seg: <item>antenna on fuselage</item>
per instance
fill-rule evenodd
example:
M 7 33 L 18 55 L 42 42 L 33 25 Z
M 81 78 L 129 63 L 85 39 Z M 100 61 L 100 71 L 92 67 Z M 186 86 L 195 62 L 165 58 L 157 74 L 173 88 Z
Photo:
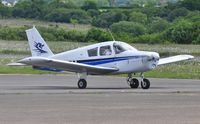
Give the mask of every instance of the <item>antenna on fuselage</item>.
M 114 37 L 111 31 L 110 30 L 109 28 L 108 30 L 113 40 L 114 41 L 115 41 Z

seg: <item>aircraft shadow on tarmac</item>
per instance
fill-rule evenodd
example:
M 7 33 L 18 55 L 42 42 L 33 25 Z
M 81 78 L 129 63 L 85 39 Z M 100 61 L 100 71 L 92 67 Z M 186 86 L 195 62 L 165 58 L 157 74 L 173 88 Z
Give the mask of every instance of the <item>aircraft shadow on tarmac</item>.
M 84 90 L 84 89 L 80 89 L 76 87 L 70 86 L 25 86 L 21 87 L 9 88 L 11 90 Z M 119 90 L 132 89 L 128 87 L 89 87 L 85 89 L 93 90 Z M 151 89 L 168 89 L 170 88 L 164 87 L 151 87 Z M 133 89 L 131 90 L 135 90 L 137 89 Z M 137 88 L 140 89 L 142 88 Z

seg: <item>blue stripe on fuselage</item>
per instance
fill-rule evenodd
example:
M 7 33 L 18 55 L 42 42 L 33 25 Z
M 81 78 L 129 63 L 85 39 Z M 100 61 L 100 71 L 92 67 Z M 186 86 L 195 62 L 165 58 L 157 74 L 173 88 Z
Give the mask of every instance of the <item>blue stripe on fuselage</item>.
M 144 57 L 145 56 L 128 56 L 126 57 L 117 57 L 109 58 L 97 59 L 83 60 L 79 60 L 76 62 L 90 65 L 97 65 L 110 63 L 115 62 L 124 61 L 125 60 L 136 59 Z

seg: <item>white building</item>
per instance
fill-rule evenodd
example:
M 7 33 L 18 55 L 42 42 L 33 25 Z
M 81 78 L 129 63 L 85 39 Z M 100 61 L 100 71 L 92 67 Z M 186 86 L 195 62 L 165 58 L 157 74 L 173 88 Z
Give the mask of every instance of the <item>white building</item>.
M 8 7 L 12 7 L 15 6 L 18 1 L 19 0 L 2 0 L 2 2 L 1 0 L 2 4 Z

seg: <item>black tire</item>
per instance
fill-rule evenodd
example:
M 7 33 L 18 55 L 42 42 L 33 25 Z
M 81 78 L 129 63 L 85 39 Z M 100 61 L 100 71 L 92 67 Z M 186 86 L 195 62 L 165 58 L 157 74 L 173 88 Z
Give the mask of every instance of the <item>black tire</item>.
M 139 81 L 137 79 L 133 78 L 130 82 L 130 87 L 135 89 L 138 88 L 139 84 Z
M 81 89 L 85 89 L 87 87 L 87 83 L 85 79 L 80 79 L 78 82 L 78 88 Z
M 144 78 L 143 81 L 142 83 L 141 81 L 141 87 L 144 89 L 149 89 L 150 87 L 150 81 L 149 80 Z

